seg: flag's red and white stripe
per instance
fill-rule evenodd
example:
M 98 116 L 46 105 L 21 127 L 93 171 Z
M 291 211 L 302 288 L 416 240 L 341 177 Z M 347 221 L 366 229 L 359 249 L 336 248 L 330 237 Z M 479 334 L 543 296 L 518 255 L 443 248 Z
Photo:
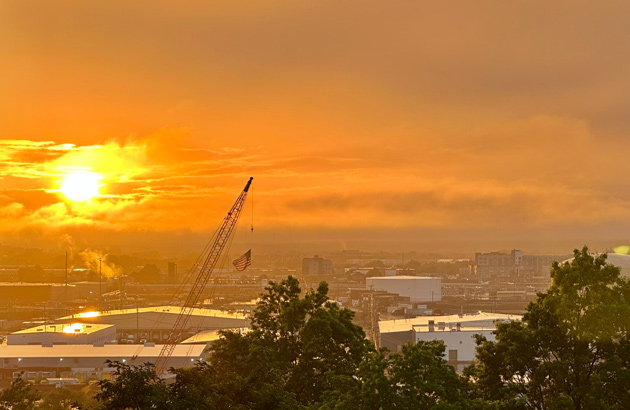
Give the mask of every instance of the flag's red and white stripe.
M 251 265 L 251 249 L 245 253 L 245 254 L 238 258 L 233 261 L 233 265 L 234 265 L 237 271 L 242 271 L 246 269 L 247 267 Z

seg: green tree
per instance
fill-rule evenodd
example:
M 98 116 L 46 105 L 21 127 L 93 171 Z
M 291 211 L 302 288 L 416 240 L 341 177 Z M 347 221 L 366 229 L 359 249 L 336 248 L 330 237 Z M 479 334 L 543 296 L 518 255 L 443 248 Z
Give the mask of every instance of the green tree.
M 56 388 L 44 396 L 42 400 L 37 407 L 37 410 L 72 410 L 76 409 L 87 410 L 95 410 L 98 404 L 95 398 L 93 398 L 80 391 L 76 391 L 65 388 Z
M 619 268 L 605 263 L 606 255 L 592 256 L 585 247 L 581 250 L 575 250 L 573 260 L 563 264 L 554 263 L 551 270 L 552 282 L 550 289 L 529 305 L 522 322 L 498 323 L 495 343 L 479 337 L 476 362 L 465 371 L 473 382 L 474 392 L 480 398 L 533 409 L 547 410 L 564 409 L 630 409 L 630 346 L 628 335 L 630 328 L 630 283 L 620 276 Z
M 0 409 L 15 410 L 32 410 L 35 406 L 36 401 L 40 398 L 39 393 L 33 390 L 28 382 L 20 377 L 14 380 L 13 380 L 10 387 L 0 392 Z
M 270 282 L 252 315 L 250 332 L 244 334 L 234 331 L 223 332 L 223 337 L 213 345 L 214 351 L 207 366 L 178 371 L 175 389 L 177 399 L 190 403 L 206 403 L 201 406 L 191 408 L 217 408 L 214 399 L 200 396 L 199 391 L 211 391 L 211 397 L 221 397 L 222 408 L 272 409 L 281 408 L 291 409 L 319 402 L 326 391 L 333 389 L 344 380 L 351 382 L 369 346 L 362 328 L 352 323 L 353 313 L 347 309 L 341 309 L 327 298 L 328 286 L 323 281 L 316 290 L 306 292 L 302 298 L 298 280 L 290 276 L 280 283 Z M 188 386 L 183 381 L 192 379 L 203 380 L 207 388 L 199 389 Z
M 99 381 L 101 391 L 95 395 L 96 399 L 102 403 L 100 409 L 105 410 L 120 410 L 171 409 L 171 403 L 169 396 L 169 390 L 166 384 L 156 373 L 153 364 L 147 363 L 140 365 L 129 365 L 116 361 L 106 360 L 107 364 L 115 369 L 112 379 Z
M 387 349 L 372 351 L 366 355 L 357 373 L 358 384 L 342 386 L 328 392 L 324 401 L 317 409 L 328 410 L 354 409 L 361 410 L 398 409 L 468 409 L 483 408 L 482 403 L 468 400 L 466 396 L 467 388 L 466 380 L 458 375 L 444 358 L 445 347 L 443 341 L 432 341 L 404 345 L 400 353 L 388 354 Z

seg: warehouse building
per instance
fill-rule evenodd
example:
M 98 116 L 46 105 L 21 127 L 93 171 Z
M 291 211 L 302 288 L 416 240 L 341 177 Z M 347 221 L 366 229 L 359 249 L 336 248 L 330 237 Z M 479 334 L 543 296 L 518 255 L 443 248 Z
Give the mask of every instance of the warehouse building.
M 476 346 L 474 335 L 484 335 L 489 340 L 495 340 L 494 330 L 496 330 L 496 322 L 502 322 L 516 320 L 521 320 L 522 316 L 504 314 L 480 312 L 472 315 L 424 316 L 408 319 L 383 321 L 379 322 L 380 341 L 381 347 L 385 347 L 394 352 L 400 351 L 403 344 L 425 341 L 439 340 L 444 341 L 446 358 L 460 370 L 474 359 Z
M 116 326 L 111 325 L 76 323 L 69 324 L 51 324 L 34 327 L 22 330 L 12 333 L 7 336 L 7 345 L 36 345 L 51 346 L 55 345 L 102 344 L 117 340 Z
M 203 331 L 181 342 L 181 344 L 203 344 L 207 345 L 211 348 L 210 344 L 218 340 L 222 337 L 220 331 L 211 330 L 209 331 Z M 237 332 L 243 335 L 251 331 L 251 328 L 238 328 L 229 330 Z
M 96 345 L 54 345 L 49 347 L 30 345 L 6 345 L 0 346 L 0 380 L 10 380 L 20 376 L 29 380 L 37 381 L 52 377 L 75 378 L 82 382 L 110 378 L 114 370 L 106 365 L 106 360 L 118 361 L 132 365 L 140 365 L 148 362 L 155 363 L 162 349 L 163 345 L 148 343 L 144 345 L 120 345 L 116 344 Z M 192 366 L 199 361 L 205 359 L 204 345 L 192 344 L 188 345 L 177 345 L 167 363 L 166 368 L 174 367 L 178 368 Z
M 119 343 L 135 343 L 141 341 L 161 342 L 166 341 L 182 309 L 181 307 L 169 306 L 159 306 L 134 309 L 115 310 L 100 312 L 86 312 L 63 317 L 56 320 L 57 323 L 73 323 L 78 321 L 88 324 L 107 324 L 114 325 L 117 330 Z M 204 330 L 215 330 L 248 327 L 250 322 L 246 315 L 218 310 L 194 308 L 182 336 L 188 338 Z

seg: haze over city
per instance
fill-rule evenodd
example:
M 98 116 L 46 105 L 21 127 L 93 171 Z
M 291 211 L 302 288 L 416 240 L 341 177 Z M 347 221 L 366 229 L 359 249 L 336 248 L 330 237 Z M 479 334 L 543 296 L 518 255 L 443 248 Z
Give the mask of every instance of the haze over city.
M 630 2 L 618 0 L 402 1 L 347 0 L 185 1 L 32 1 L 0 0 L 0 410 L 385 410 L 628 410 L 630 403 L 630 190 L 627 186 L 630 118 Z
M 625 187 L 629 93 L 627 2 L 513 2 L 409 2 L 393 5 L 382 2 L 304 2 L 272 1 L 250 4 L 227 2 L 66 2 L 59 4 L 6 1 L 0 14 L 0 43 L 3 50 L 0 109 L 0 242 L 53 247 L 70 238 L 83 246 L 184 252 L 197 249 L 214 229 L 246 178 L 254 174 L 255 225 L 259 246 L 293 245 L 299 249 L 343 249 L 354 248 L 472 253 L 476 250 L 522 248 L 542 252 L 565 252 L 585 242 L 602 250 L 630 242 L 628 191 Z M 67 177 L 78 171 L 91 173 L 95 190 L 87 199 L 73 200 L 62 187 Z

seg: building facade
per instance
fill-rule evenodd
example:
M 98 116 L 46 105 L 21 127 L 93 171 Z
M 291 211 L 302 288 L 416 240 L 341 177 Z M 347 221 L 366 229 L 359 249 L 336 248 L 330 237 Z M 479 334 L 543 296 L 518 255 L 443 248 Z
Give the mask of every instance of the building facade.
M 80 382 L 85 382 L 110 378 L 115 370 L 106 364 L 106 360 L 118 361 L 132 365 L 140 365 L 148 362 L 155 363 L 164 345 L 148 343 L 144 345 L 56 345 L 49 347 L 30 345 L 24 345 L 0 346 L 0 380 L 10 380 L 19 377 L 35 381 L 53 377 L 76 378 Z M 197 344 L 177 345 L 167 363 L 167 368 L 191 367 L 197 362 L 205 359 L 205 345 Z
M 521 316 L 517 315 L 497 314 L 481 312 L 471 315 L 423 316 L 409 319 L 379 321 L 380 345 L 394 352 L 400 351 L 404 344 L 438 340 L 445 343 L 445 358 L 451 362 L 460 371 L 474 359 L 476 350 L 475 335 L 479 334 L 484 336 L 489 340 L 495 340 L 494 330 L 496 329 L 496 322 L 502 322 L 514 320 L 521 320 Z
M 515 276 L 529 278 L 543 278 L 548 279 L 551 265 L 555 261 L 559 262 L 568 258 L 568 255 L 526 255 L 520 250 L 512 250 L 509 254 L 500 252 L 480 253 L 475 253 L 475 274 L 482 280 L 487 280 L 496 277 L 502 277 Z
M 316 255 L 312 258 L 304 258 L 302 261 L 302 275 L 332 275 L 333 271 L 332 260 L 322 258 Z
M 143 340 L 157 343 L 166 341 L 177 320 L 182 308 L 175 306 L 159 306 L 134 309 L 128 309 L 99 312 L 86 312 L 63 317 L 56 319 L 57 323 L 71 324 L 79 321 L 88 324 L 106 324 L 115 325 L 119 342 L 124 343 L 136 343 Z M 188 338 L 201 331 L 248 327 L 250 322 L 247 315 L 218 310 L 193 308 L 182 335 L 183 338 Z

